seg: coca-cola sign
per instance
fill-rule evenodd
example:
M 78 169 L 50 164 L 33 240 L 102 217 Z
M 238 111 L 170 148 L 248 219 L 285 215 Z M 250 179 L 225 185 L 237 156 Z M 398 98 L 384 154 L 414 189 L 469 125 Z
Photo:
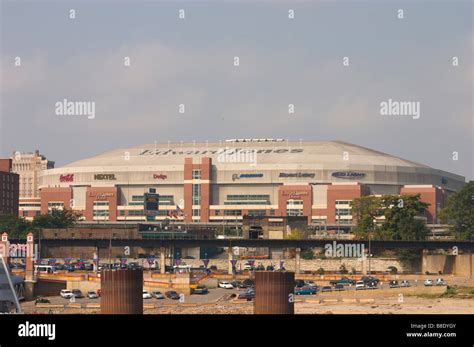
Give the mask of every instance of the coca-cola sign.
M 167 179 L 167 175 L 163 174 L 154 174 L 153 177 L 155 179 L 159 179 L 163 180 Z
M 73 182 L 74 180 L 74 174 L 61 174 L 59 178 L 60 182 Z

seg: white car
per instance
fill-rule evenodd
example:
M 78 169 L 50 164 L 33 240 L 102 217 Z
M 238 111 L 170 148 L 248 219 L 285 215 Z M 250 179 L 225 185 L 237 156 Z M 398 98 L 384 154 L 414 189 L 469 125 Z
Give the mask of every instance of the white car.
M 60 291 L 60 295 L 62 298 L 69 299 L 70 299 L 75 296 L 74 295 L 72 291 L 70 290 L 64 289 Z
M 90 299 L 94 299 L 98 298 L 98 296 L 96 292 L 92 291 L 88 291 L 87 293 L 87 297 Z
M 438 278 L 436 281 L 436 286 L 443 286 L 447 285 L 447 282 L 441 278 Z
M 243 269 L 246 270 L 252 270 L 252 265 L 250 263 L 246 262 L 244 265 Z
M 144 290 L 143 291 L 143 299 L 151 299 L 152 297 L 152 296 L 148 291 Z
M 426 279 L 424 282 L 424 286 L 433 286 L 433 280 L 429 279 Z
M 228 289 L 232 289 L 234 288 L 232 284 L 230 282 L 224 281 L 220 281 L 218 284 L 219 287 L 221 288 Z
M 313 281 L 309 280 L 311 281 L 304 281 L 305 285 L 312 287 L 317 287 L 317 284 Z
M 362 281 L 357 281 L 355 287 L 356 290 L 360 290 L 365 289 L 365 283 Z

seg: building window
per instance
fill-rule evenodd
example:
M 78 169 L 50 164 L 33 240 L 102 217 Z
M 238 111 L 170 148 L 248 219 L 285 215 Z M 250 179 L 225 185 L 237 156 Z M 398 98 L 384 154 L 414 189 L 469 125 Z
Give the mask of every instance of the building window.
M 242 215 L 242 211 L 240 210 L 224 210 L 224 215 L 227 216 L 240 216 Z
M 50 214 L 52 210 L 55 209 L 59 210 L 63 210 L 64 206 L 64 202 L 60 201 L 51 201 L 49 202 L 48 203 L 48 211 Z
M 192 179 L 201 179 L 201 170 L 196 169 L 192 171 Z
M 201 201 L 201 186 L 198 184 L 193 184 L 192 187 L 192 204 L 195 205 L 200 205 Z
M 192 212 L 192 216 L 195 217 L 199 217 L 200 215 L 200 209 L 193 209 Z
M 341 208 L 343 209 L 336 208 L 336 216 L 347 216 L 352 215 L 352 209 L 348 208 L 350 209 Z
M 266 215 L 266 211 L 264 210 L 248 210 L 248 216 L 264 216 Z

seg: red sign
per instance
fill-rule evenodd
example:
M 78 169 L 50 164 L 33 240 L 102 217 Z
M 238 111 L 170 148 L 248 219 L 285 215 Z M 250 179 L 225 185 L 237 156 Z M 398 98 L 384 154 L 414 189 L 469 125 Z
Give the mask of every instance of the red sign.
M 60 182 L 73 182 L 74 180 L 74 174 L 67 174 L 63 175 L 60 175 L 60 179 L 59 177 Z
M 283 196 L 289 196 L 290 199 L 299 198 L 303 196 L 307 196 L 308 195 L 308 191 L 284 191 L 283 194 Z
M 161 174 L 154 174 L 153 177 L 155 179 L 159 179 L 163 180 L 167 179 L 167 175 Z
M 115 194 L 113 193 L 109 193 L 99 192 L 101 193 L 95 192 L 89 192 L 89 197 L 94 197 L 98 200 L 106 200 L 106 199 L 114 197 Z

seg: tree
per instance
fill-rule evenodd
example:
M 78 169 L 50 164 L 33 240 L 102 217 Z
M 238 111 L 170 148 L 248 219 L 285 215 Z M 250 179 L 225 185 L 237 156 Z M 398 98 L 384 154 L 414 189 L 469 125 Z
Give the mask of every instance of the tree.
M 304 238 L 306 238 L 305 237 L 304 233 L 300 230 L 296 228 L 293 228 L 285 237 L 285 239 L 290 240 L 300 240 Z
M 58 209 L 54 209 L 48 214 L 42 214 L 34 218 L 33 223 L 34 228 L 66 228 L 73 227 L 77 222 L 81 215 L 81 214 L 68 209 L 64 209 L 60 210 Z
M 375 224 L 374 219 L 381 215 L 382 206 L 380 197 L 370 196 L 362 196 L 362 197 L 354 199 L 351 204 L 353 213 L 357 221 L 357 225 L 355 231 L 355 237 L 358 239 L 365 239 L 368 237 L 368 233 L 375 230 Z
M 2 215 L 0 218 L 0 233 L 7 232 L 10 238 L 17 238 L 21 239 L 26 238 L 26 236 L 30 231 L 34 231 L 31 223 L 23 218 L 12 215 Z
M 306 249 L 302 249 L 300 254 L 301 258 L 302 259 L 306 260 L 310 260 L 314 259 L 314 253 L 312 249 L 310 248 L 304 248 Z
M 415 218 L 425 214 L 429 204 L 421 201 L 420 198 L 420 193 L 415 195 L 403 195 L 399 196 L 391 195 L 386 195 L 382 197 L 383 214 L 385 218 L 384 222 L 381 227 L 381 235 L 383 239 L 398 240 L 417 240 L 424 239 L 428 233 L 428 230 L 423 220 Z
M 456 236 L 457 239 L 471 239 L 474 235 L 474 181 L 470 181 L 458 192 L 452 194 L 448 199 L 446 206 L 441 211 L 440 216 L 442 221 L 446 223 L 452 224 L 451 233 Z

